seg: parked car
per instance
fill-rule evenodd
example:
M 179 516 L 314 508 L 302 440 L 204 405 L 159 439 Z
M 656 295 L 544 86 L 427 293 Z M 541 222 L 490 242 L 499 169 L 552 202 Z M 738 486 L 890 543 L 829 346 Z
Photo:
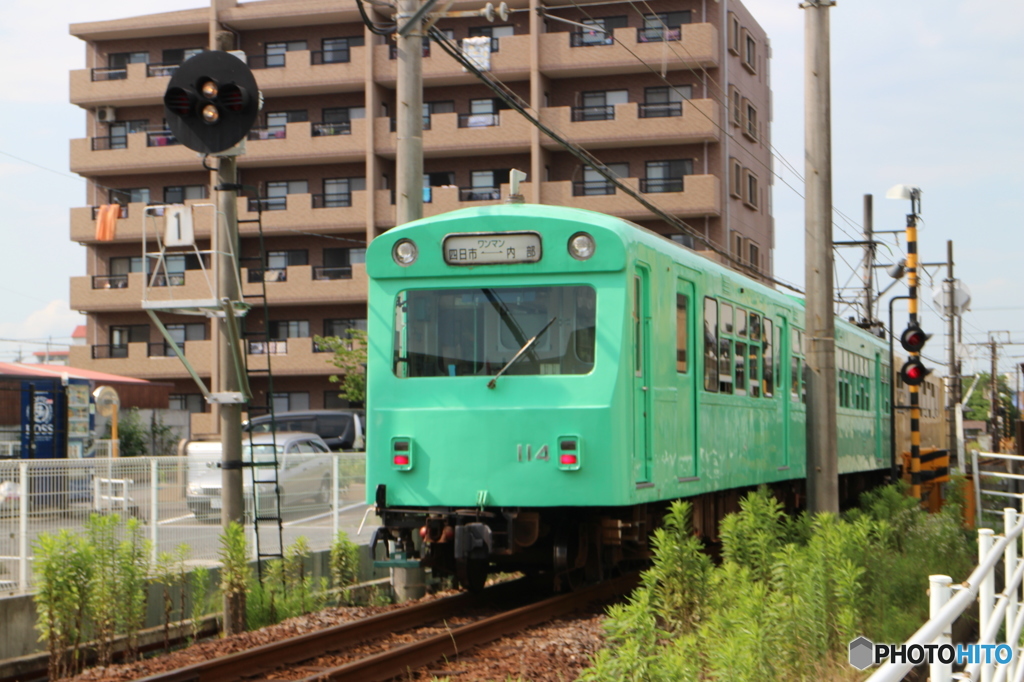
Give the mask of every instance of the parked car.
M 347 409 L 343 410 L 313 410 L 284 412 L 274 415 L 277 432 L 287 431 L 316 433 L 325 441 L 332 451 L 361 451 L 365 449 L 365 412 L 361 409 Z M 243 425 L 243 431 L 251 431 L 255 433 L 270 433 L 272 420 L 270 415 L 262 415 L 251 419 Z
M 332 462 L 327 444 L 314 433 L 279 432 L 275 434 L 263 433 L 243 434 L 242 457 L 244 462 L 266 463 L 273 462 L 276 448 L 278 486 L 282 513 L 307 511 L 312 507 L 329 505 L 331 500 Z M 198 520 L 219 520 L 222 506 L 222 474 L 219 459 L 197 462 L 197 466 L 189 466 L 190 474 L 186 497 L 187 505 Z M 246 515 L 251 518 L 254 501 L 261 516 L 276 516 L 276 508 L 273 466 L 254 466 L 243 468 L 243 493 Z M 259 498 L 254 500 L 253 488 L 254 481 Z

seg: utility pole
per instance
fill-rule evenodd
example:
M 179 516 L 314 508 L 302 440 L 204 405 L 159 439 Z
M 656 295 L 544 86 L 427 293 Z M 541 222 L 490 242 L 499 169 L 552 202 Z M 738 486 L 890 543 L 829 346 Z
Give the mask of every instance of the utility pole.
M 991 414 L 990 431 L 992 439 L 992 451 L 996 453 L 1001 452 L 1000 447 L 1000 438 L 998 412 L 998 408 L 999 404 L 998 379 L 997 373 L 998 369 L 998 346 L 993 336 L 989 341 L 991 358 L 990 379 L 990 404 Z
M 953 244 L 952 240 L 947 240 L 947 276 L 945 282 L 946 332 L 948 380 L 946 395 L 946 409 L 948 424 L 948 448 L 951 454 L 957 452 L 957 456 L 951 457 L 951 467 L 963 467 L 963 463 L 958 460 L 958 433 L 956 415 L 959 402 L 959 389 L 960 379 L 957 369 L 955 333 L 956 310 L 955 305 L 955 295 L 956 281 L 954 277 Z
M 807 417 L 807 487 L 809 512 L 838 512 L 838 476 L 833 286 L 832 200 L 830 106 L 829 10 L 834 0 L 810 0 L 800 5 L 805 11 L 805 166 L 806 190 L 805 213 L 805 324 L 808 343 L 806 383 L 808 390 Z
M 864 327 L 874 334 L 876 328 L 874 310 L 873 274 L 876 248 L 873 239 L 873 195 L 865 194 L 863 198 L 864 226 L 863 230 L 865 251 L 863 268 L 864 292 L 864 308 L 865 312 Z
M 416 19 L 414 26 L 407 25 L 420 8 L 420 0 L 398 0 L 397 58 L 398 62 L 396 91 L 397 99 L 396 125 L 397 135 L 396 164 L 396 193 L 395 197 L 397 225 L 421 218 L 423 213 L 423 124 L 422 49 L 423 41 L 422 20 Z

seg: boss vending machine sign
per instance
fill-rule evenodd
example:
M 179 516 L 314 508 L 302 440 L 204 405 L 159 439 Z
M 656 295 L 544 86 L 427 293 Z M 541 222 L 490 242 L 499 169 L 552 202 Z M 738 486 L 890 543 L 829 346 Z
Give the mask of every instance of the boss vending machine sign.
M 71 437 L 79 440 L 88 438 L 91 421 L 88 399 L 88 382 L 70 380 L 66 386 L 60 378 L 25 379 L 21 385 L 21 450 L 23 458 L 47 459 L 67 457 L 68 448 L 69 426 L 72 432 Z M 84 405 L 81 396 L 83 387 L 86 395 Z M 69 394 L 72 398 L 69 405 Z

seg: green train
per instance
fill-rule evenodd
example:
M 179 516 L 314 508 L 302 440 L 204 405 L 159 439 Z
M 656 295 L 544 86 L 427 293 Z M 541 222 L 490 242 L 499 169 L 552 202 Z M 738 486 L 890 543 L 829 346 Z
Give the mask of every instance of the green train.
M 373 541 L 389 540 L 395 562 L 419 561 L 472 587 L 480 585 L 489 570 L 552 571 L 557 578 L 598 577 L 615 563 L 646 556 L 646 539 L 669 500 L 692 499 L 696 531 L 713 539 L 718 518 L 735 509 L 741 492 L 766 483 L 794 508 L 800 507 L 805 469 L 804 315 L 802 302 L 723 267 L 663 237 L 624 220 L 589 211 L 531 204 L 507 204 L 462 210 L 406 224 L 377 237 L 368 248 L 369 306 L 367 491 L 383 522 Z M 840 471 L 842 494 L 852 496 L 889 472 L 888 345 L 855 326 L 836 320 Z

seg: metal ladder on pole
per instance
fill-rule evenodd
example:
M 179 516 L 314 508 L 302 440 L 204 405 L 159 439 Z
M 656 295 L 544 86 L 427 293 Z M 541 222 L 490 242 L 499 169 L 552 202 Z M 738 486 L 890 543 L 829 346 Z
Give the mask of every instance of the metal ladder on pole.
M 241 334 L 245 344 L 245 376 L 250 389 L 249 417 L 269 414 L 271 427 L 271 457 L 258 460 L 252 442 L 252 431 L 248 431 L 249 455 L 252 477 L 252 511 L 258 572 L 262 582 L 264 560 L 283 559 L 284 553 L 283 525 L 279 476 L 280 470 L 276 436 L 277 428 L 274 406 L 274 389 L 271 359 L 275 349 L 270 334 L 270 326 L 266 287 L 266 255 L 262 223 L 263 199 L 258 194 L 254 201 L 257 212 L 257 219 L 238 220 L 238 224 L 256 224 L 259 233 L 260 281 L 260 294 L 242 294 L 244 301 L 254 307 L 262 307 L 263 329 Z M 255 396 L 251 392 L 252 381 L 254 377 L 266 377 L 267 385 L 264 405 L 255 405 Z M 249 352 L 253 339 L 261 345 L 266 361 L 266 368 L 252 367 L 253 354 Z M 268 499 L 263 495 L 264 489 L 271 484 L 274 492 Z

